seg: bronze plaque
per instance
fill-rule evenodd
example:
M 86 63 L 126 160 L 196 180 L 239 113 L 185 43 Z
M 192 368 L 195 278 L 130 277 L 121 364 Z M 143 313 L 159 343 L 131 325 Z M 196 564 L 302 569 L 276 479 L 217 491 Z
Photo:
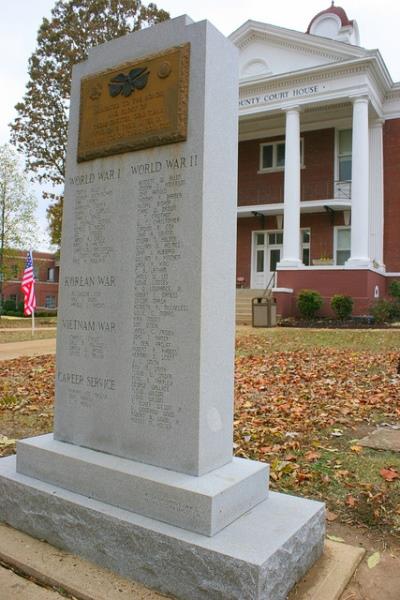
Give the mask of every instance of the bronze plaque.
M 101 73 L 83 78 L 81 82 L 80 116 L 78 150 L 78 163 L 100 157 L 186 140 L 187 130 L 189 71 L 190 44 L 185 44 L 142 59 L 127 63 Z

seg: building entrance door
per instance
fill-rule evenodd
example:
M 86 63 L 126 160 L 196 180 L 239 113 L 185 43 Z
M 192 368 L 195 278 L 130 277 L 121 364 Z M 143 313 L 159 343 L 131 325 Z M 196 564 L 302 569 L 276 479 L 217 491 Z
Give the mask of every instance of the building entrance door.
M 271 279 L 272 273 L 276 271 L 276 267 L 281 258 L 283 243 L 283 231 L 263 231 L 253 233 L 253 251 L 251 287 L 257 289 L 265 289 Z

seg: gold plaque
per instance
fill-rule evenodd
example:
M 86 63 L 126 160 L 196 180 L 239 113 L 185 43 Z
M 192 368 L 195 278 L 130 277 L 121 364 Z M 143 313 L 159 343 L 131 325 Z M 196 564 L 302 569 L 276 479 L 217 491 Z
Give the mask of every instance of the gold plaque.
M 101 73 L 83 78 L 81 84 L 80 117 L 78 152 L 78 163 L 100 157 L 186 140 L 187 130 L 189 70 L 190 44 L 185 44 L 133 62 L 127 63 Z

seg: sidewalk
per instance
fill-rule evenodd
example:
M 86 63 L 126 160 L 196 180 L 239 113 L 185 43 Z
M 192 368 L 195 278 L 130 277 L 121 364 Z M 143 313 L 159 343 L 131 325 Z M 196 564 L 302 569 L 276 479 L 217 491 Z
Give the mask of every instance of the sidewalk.
M 23 356 L 34 356 L 48 354 L 55 354 L 56 348 L 56 338 L 51 338 L 49 339 L 32 340 L 21 342 L 13 342 L 0 344 L 0 360 L 8 360 Z

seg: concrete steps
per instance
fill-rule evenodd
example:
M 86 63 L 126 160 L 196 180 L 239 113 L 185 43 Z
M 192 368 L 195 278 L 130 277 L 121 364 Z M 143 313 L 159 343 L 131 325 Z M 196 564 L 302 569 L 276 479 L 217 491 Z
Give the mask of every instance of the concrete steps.
M 252 289 L 245 288 L 241 289 L 236 289 L 236 324 L 245 325 L 252 325 L 252 298 L 263 296 L 264 290 L 262 289 Z

